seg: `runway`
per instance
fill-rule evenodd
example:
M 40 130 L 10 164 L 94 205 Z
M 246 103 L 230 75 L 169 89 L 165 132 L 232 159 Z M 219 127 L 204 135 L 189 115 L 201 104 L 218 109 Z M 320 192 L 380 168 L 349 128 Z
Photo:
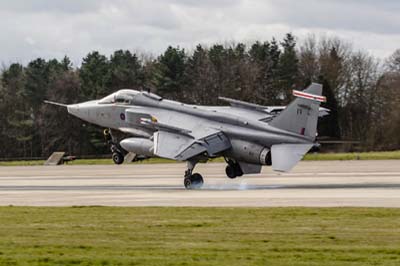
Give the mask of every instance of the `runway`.
M 307 206 L 324 207 L 347 206 L 384 207 L 400 207 L 400 161 L 389 160 L 385 161 L 340 161 L 300 162 L 291 173 L 277 173 L 265 166 L 261 175 L 250 175 L 231 180 L 224 175 L 225 164 L 217 163 L 199 164 L 194 171 L 203 174 L 206 183 L 201 190 L 186 190 L 183 186 L 183 174 L 185 170 L 185 164 L 147 164 L 76 166 L 50 166 L 0 167 L 0 205 L 33 206 L 72 206 L 91 205 L 122 206 L 243 206 L 263 207 L 268 206 Z

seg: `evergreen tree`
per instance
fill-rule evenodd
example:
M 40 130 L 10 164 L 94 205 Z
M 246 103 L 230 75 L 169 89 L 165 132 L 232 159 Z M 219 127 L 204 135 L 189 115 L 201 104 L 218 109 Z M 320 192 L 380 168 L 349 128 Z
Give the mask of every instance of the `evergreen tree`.
M 296 43 L 295 38 L 292 34 L 288 33 L 281 44 L 283 48 L 283 51 L 279 58 L 278 72 L 279 82 L 279 88 L 281 92 L 284 97 L 286 103 L 290 102 L 292 90 L 296 88 L 297 84 L 298 72 L 298 60 L 296 50 Z
M 215 85 L 215 90 L 214 92 L 218 95 L 224 95 L 223 90 L 227 89 L 224 83 L 226 79 L 227 73 L 226 68 L 228 67 L 227 64 L 229 64 L 227 54 L 227 52 L 223 46 L 223 45 L 216 44 L 211 47 L 208 53 L 210 61 L 215 72 L 216 72 L 216 76 L 215 76 L 213 81 Z
M 269 57 L 270 55 L 270 46 L 269 42 L 266 42 L 262 43 L 258 41 L 256 41 L 251 47 L 249 51 L 249 54 L 252 60 L 261 63 L 263 63 L 270 59 Z
M 89 143 L 86 137 L 86 133 L 82 127 L 82 121 L 68 114 L 66 109 L 44 104 L 41 107 L 38 119 L 38 127 L 40 128 L 41 146 L 41 154 L 46 157 L 55 151 L 65 151 L 69 154 L 88 154 L 94 152 L 88 148 Z M 64 103 L 73 103 L 78 101 L 80 87 L 79 86 L 79 77 L 77 72 L 63 69 L 65 70 L 61 72 L 54 72 L 50 79 L 49 90 L 47 91 L 46 98 L 53 101 Z M 66 65 L 62 61 L 60 65 Z
M 57 60 L 54 60 L 47 62 L 43 59 L 39 58 L 38 59 L 31 61 L 26 68 L 26 80 L 25 89 L 26 100 L 28 100 L 31 106 L 34 111 L 34 116 L 36 114 L 45 97 L 46 91 L 48 87 L 50 68 L 51 65 L 57 64 Z
M 83 60 L 82 65 L 79 71 L 81 82 L 81 91 L 82 95 L 81 96 L 82 100 L 99 99 L 111 93 L 113 91 L 107 87 L 107 83 L 109 79 L 109 61 L 106 56 L 102 55 L 99 52 L 95 51 L 88 54 Z
M 262 43 L 258 41 L 252 45 L 249 51 L 250 58 L 253 63 L 253 71 L 257 71 L 257 76 L 256 81 L 254 85 L 254 90 L 253 99 L 249 99 L 253 102 L 263 104 L 274 104 L 276 94 L 274 91 L 273 83 L 274 84 L 273 76 L 274 68 L 273 70 L 274 63 L 272 59 L 271 44 L 267 42 Z
M 192 102 L 196 104 L 215 104 L 216 102 L 215 96 L 216 92 L 216 87 L 215 83 L 216 77 L 216 73 L 213 67 L 208 55 L 208 51 L 199 44 L 194 51 L 192 56 L 188 58 L 187 65 L 185 69 L 185 96 L 184 94 L 185 101 Z
M 153 78 L 153 83 L 159 94 L 170 97 L 177 98 L 181 98 L 184 79 L 183 78 L 185 69 L 186 59 L 187 61 L 186 55 L 184 49 L 176 48 L 169 46 L 165 52 L 159 57 L 157 62 L 155 66 Z
M 143 88 L 144 84 L 144 75 L 141 63 L 136 54 L 132 54 L 128 51 L 119 50 L 114 52 L 110 59 L 109 70 L 110 72 L 108 84 L 112 91 L 116 91 L 123 88 L 139 89 Z
M 25 71 L 22 65 L 18 64 L 12 64 L 8 69 L 3 72 L 2 79 L 2 83 L 4 87 L 4 93 L 2 96 L 4 104 L 5 118 L 5 130 L 6 134 L 3 139 L 6 140 L 2 149 L 4 153 L 3 156 L 22 157 L 32 156 L 33 122 L 34 124 L 33 115 L 33 111 L 27 94 L 25 89 L 26 81 Z
M 297 49 L 296 40 L 292 34 L 287 34 L 281 43 L 274 39 L 269 41 L 253 43 L 248 50 L 243 43 L 225 45 L 215 44 L 208 49 L 198 45 L 191 55 L 187 55 L 183 49 L 170 47 L 156 59 L 145 55 L 139 57 L 129 51 L 117 50 L 109 58 L 97 52 L 89 53 L 83 60 L 82 66 L 77 70 L 73 67 L 69 58 L 45 60 L 40 58 L 32 61 L 27 65 L 12 64 L 1 72 L 0 95 L 0 132 L 0 157 L 46 156 L 53 151 L 59 149 L 75 154 L 100 154 L 109 152 L 103 141 L 103 137 L 100 129 L 83 121 L 68 115 L 65 109 L 42 104 L 44 99 L 67 103 L 73 103 L 100 98 L 122 88 L 140 89 L 149 85 L 164 96 L 198 104 L 219 104 L 216 96 L 225 96 L 267 105 L 277 105 L 289 103 L 292 89 L 304 87 L 314 81 L 322 83 L 328 102 L 322 106 L 330 109 L 330 115 L 323 118 L 319 126 L 319 135 L 337 138 L 344 137 L 348 139 L 363 140 L 362 147 L 378 149 L 399 149 L 399 143 L 397 122 L 400 116 L 398 90 L 400 86 L 399 64 L 400 52 L 396 51 L 387 61 L 386 68 L 382 68 L 374 58 L 365 53 L 352 50 L 350 46 L 336 38 L 322 40 L 318 42 L 314 39 Z
M 110 63 L 107 57 L 95 51 L 88 54 L 83 60 L 81 68 L 79 70 L 79 75 L 81 82 L 80 97 L 79 101 L 84 101 L 96 99 L 100 99 L 112 93 L 113 91 L 109 84 L 110 78 Z M 104 143 L 104 139 L 101 132 L 97 126 L 81 121 L 81 131 L 82 138 L 86 143 L 84 151 L 87 152 L 101 153 L 106 151 Z
M 268 101 L 264 104 L 275 105 L 279 105 L 283 103 L 281 103 L 282 97 L 281 86 L 279 73 L 280 61 L 281 53 L 279 45 L 275 38 L 273 38 L 268 47 L 266 61 L 265 61 L 263 81 L 264 85 L 264 98 Z

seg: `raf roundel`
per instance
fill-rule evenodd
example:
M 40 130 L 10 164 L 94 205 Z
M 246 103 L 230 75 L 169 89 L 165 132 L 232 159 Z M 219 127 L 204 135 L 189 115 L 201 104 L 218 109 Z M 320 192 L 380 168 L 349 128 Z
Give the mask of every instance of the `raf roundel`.
M 124 121 L 125 119 L 125 114 L 123 113 L 120 114 L 120 119 Z

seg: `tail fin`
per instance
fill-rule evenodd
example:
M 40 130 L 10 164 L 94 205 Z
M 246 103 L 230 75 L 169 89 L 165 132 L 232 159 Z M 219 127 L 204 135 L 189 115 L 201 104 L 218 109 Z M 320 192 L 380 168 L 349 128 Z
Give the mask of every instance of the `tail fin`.
M 271 121 L 270 125 L 274 127 L 306 136 L 314 140 L 316 136 L 318 118 L 319 114 L 319 107 L 321 102 L 325 102 L 326 98 L 322 96 L 322 84 L 312 83 L 306 90 L 302 91 L 293 91 L 293 95 L 297 96 L 298 98 L 288 105 L 275 119 Z

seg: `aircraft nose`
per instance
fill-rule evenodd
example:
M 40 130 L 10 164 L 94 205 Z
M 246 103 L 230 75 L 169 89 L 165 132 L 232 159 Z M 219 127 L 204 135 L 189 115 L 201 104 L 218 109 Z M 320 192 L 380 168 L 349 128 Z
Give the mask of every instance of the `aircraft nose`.
M 83 103 L 68 105 L 67 108 L 69 113 L 81 119 L 86 121 L 91 122 L 91 119 L 90 114 L 91 116 L 92 103 L 86 102 L 88 103 Z
M 79 112 L 79 104 L 72 104 L 74 105 L 69 105 L 67 106 L 68 112 L 69 113 L 73 115 L 78 116 Z

